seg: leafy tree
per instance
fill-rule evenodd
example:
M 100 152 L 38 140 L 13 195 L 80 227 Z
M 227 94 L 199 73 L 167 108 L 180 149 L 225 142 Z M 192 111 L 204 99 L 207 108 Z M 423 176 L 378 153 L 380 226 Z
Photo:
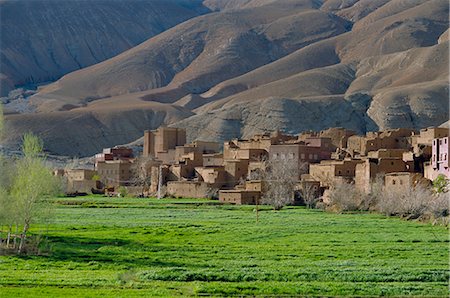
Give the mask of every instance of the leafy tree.
M 22 253 L 24 249 L 26 237 L 32 223 L 36 218 L 41 217 L 47 218 L 51 210 L 51 205 L 45 200 L 48 196 L 56 194 L 59 191 L 60 185 L 58 180 L 44 164 L 45 158 L 43 155 L 43 142 L 36 136 L 29 133 L 24 136 L 22 149 L 23 153 L 23 157 L 17 161 L 15 176 L 12 181 L 11 194 L 14 206 L 12 208 L 16 215 L 16 219 L 22 228 L 18 253 Z
M 433 182 L 433 187 L 436 193 L 443 193 L 447 192 L 447 188 L 449 183 L 447 179 L 444 175 L 440 174 Z

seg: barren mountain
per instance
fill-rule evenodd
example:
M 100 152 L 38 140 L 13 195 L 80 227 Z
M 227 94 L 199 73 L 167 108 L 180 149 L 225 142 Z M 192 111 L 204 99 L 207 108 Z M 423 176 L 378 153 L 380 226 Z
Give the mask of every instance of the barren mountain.
M 17 136 L 31 127 L 43 136 L 52 152 L 84 155 L 92 153 L 104 146 L 129 142 L 138 137 L 144 128 L 152 128 L 162 123 L 187 128 L 190 139 L 224 140 L 232 137 L 249 136 L 254 133 L 279 129 L 294 133 L 307 129 L 323 129 L 332 126 L 344 126 L 360 132 L 397 127 L 419 128 L 440 124 L 448 120 L 448 42 L 448 2 L 443 0 L 205 0 L 202 7 L 213 12 L 189 19 L 108 60 L 74 72 L 47 86 L 30 99 L 38 113 L 25 115 L 7 115 L 8 123 L 12 129 L 7 144 L 17 144 Z M 69 130 L 70 146 L 60 145 L 52 133 L 43 133 L 56 126 Z M 96 141 L 84 146 L 95 135 Z M 114 138 L 122 133 L 126 136 Z
M 188 19 L 210 11 L 207 7 L 203 6 L 200 0 L 152 0 L 148 1 L 136 0 L 121 1 L 117 0 L 108 1 L 102 0 L 89 1 L 81 0 L 69 0 L 65 1 L 51 0 L 30 1 L 26 0 L 5 0 L 0 3 L 1 34 L 0 69 L 0 96 L 6 95 L 15 86 L 56 80 L 66 73 L 92 65 L 112 57 Z

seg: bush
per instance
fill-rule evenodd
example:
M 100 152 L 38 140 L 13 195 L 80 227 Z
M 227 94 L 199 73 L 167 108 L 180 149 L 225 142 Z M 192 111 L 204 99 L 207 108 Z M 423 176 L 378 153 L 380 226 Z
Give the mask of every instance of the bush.
M 334 182 L 330 189 L 329 196 L 330 201 L 328 206 L 330 210 L 338 212 L 349 211 L 355 211 L 360 210 L 361 205 L 363 201 L 363 195 L 356 189 L 355 184 L 338 181 Z
M 448 191 L 448 181 L 446 177 L 444 175 L 440 174 L 433 182 L 433 187 L 435 192 L 438 193 L 444 193 Z
M 118 189 L 118 194 L 119 192 L 120 197 L 126 197 L 128 194 L 128 189 L 126 187 L 122 186 L 121 185 Z
M 416 186 L 415 188 L 407 187 L 397 189 L 386 192 L 379 196 L 377 206 L 377 210 L 383 214 L 391 216 L 395 215 L 409 218 L 410 219 L 416 219 L 423 215 L 427 211 L 429 203 L 433 195 L 430 189 L 422 186 Z

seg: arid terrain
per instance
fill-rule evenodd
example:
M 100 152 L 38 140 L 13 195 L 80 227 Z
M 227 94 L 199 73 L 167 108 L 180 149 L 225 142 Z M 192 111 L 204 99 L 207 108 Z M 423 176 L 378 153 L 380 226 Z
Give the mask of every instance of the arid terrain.
M 131 142 L 141 137 L 144 130 L 166 125 L 187 128 L 189 139 L 222 140 L 278 129 L 294 134 L 309 129 L 319 130 L 334 126 L 346 127 L 360 132 L 402 127 L 421 128 L 444 123 L 448 120 L 449 100 L 449 51 L 448 0 L 183 0 L 121 1 L 14 1 L 4 0 L 0 2 L 2 22 L 0 81 L 8 128 L 4 147 L 17 149 L 22 133 L 30 130 L 42 137 L 49 152 L 62 155 L 89 156 L 105 147 Z M 45 84 L 27 95 L 11 96 L 10 90 Z

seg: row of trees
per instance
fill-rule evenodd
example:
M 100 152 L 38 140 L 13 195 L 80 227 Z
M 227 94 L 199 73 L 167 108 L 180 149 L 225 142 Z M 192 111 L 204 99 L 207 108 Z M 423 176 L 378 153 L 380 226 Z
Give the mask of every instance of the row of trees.
M 420 184 L 414 187 L 406 186 L 402 188 L 397 188 L 388 192 L 384 190 L 383 183 L 383 177 L 379 176 L 371 183 L 371 190 L 369 194 L 362 193 L 352 183 L 338 182 L 334 183 L 330 191 L 328 205 L 318 205 L 334 212 L 353 211 L 372 211 L 381 213 L 390 216 L 397 216 L 409 219 L 420 219 L 434 222 L 447 224 L 449 213 L 450 204 L 448 193 L 446 193 L 446 187 L 439 189 Z
M 51 212 L 51 205 L 48 201 L 48 197 L 53 195 L 59 192 L 61 183 L 57 178 L 52 175 L 51 171 L 45 164 L 45 157 L 43 154 L 43 143 L 38 137 L 32 134 L 25 134 L 23 138 L 22 153 L 24 154 L 19 158 L 9 158 L 0 155 L 0 252 L 12 253 L 10 252 L 22 253 L 29 249 L 27 246 L 29 230 L 33 222 L 37 219 L 49 219 Z M 3 114 L 0 106 L 0 138 L 2 137 L 4 130 Z
M 325 209 L 335 212 L 354 211 L 374 211 L 390 216 L 398 216 L 410 219 L 420 219 L 438 222 L 442 221 L 445 223 L 449 217 L 449 209 L 448 182 L 443 176 L 439 176 L 434 182 L 432 187 L 420 184 L 414 187 L 406 186 L 393 191 L 386 192 L 384 188 L 384 176 L 378 176 L 371 184 L 371 190 L 369 194 L 365 194 L 357 189 L 353 183 L 347 183 L 343 181 L 330 181 L 331 187 L 325 204 L 321 195 L 313 185 L 305 183 L 297 190 L 296 186 L 299 175 L 306 172 L 306 164 L 298 166 L 297 163 L 292 163 L 287 160 L 276 161 L 263 161 L 265 170 L 251 175 L 250 179 L 260 179 L 264 182 L 264 186 L 262 203 L 272 205 L 275 210 L 279 210 L 285 206 L 293 203 L 296 195 L 300 198 L 307 207 Z

